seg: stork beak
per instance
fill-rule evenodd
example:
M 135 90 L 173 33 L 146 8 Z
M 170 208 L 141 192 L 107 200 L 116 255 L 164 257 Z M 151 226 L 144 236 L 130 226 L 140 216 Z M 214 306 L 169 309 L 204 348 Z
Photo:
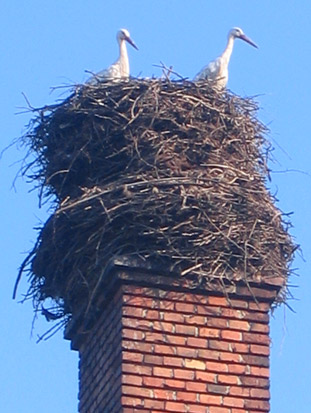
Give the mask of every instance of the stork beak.
M 249 38 L 244 34 L 243 33 L 240 37 L 240 39 L 241 39 L 253 46 L 253 47 L 258 48 L 258 46 Z
M 138 48 L 134 42 L 130 37 L 127 37 L 126 40 L 127 42 L 137 50 L 138 50 Z

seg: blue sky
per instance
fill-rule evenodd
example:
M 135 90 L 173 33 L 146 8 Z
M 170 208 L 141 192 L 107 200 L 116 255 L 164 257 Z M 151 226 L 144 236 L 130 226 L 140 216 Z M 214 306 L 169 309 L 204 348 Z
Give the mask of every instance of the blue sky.
M 309 77 L 311 62 L 310 34 L 311 4 L 309 0 L 301 0 L 297 2 L 276 0 L 246 1 L 172 0 L 142 1 L 101 0 L 81 1 L 56 0 L 49 2 L 40 0 L 16 1 L 2 0 L 1 7 L 0 48 L 1 122 L 1 150 L 23 133 L 31 115 L 27 113 L 17 115 L 25 105 L 23 91 L 34 107 L 53 102 L 60 97 L 60 91 L 52 93 L 49 87 L 82 82 L 88 79 L 85 70 L 96 72 L 111 64 L 117 58 L 116 31 L 121 27 L 128 28 L 140 51 L 129 48 L 132 76 L 158 76 L 162 73 L 155 66 L 161 61 L 182 75 L 191 78 L 207 63 L 221 53 L 225 45 L 228 29 L 238 25 L 260 46 L 257 50 L 240 41 L 236 42 L 230 65 L 228 88 L 243 96 L 259 95 L 260 110 L 259 118 L 271 128 L 270 137 L 275 147 L 271 190 L 277 193 L 280 208 L 285 212 L 292 212 L 292 233 L 302 248 L 304 261 L 298 254 L 294 263 L 300 277 L 292 277 L 290 283 L 296 286 L 292 291 L 296 300 L 289 303 L 295 310 L 295 314 L 282 307 L 275 311 L 271 324 L 272 347 L 271 366 L 272 413 L 309 413 L 311 404 L 310 379 L 311 364 L 309 350 L 311 338 L 310 311 L 310 236 L 311 209 L 310 122 L 311 115 L 310 102 L 311 89 Z M 12 183 L 19 168 L 17 161 L 23 158 L 24 152 L 13 146 L 2 157 L 0 164 L 1 217 L 2 235 L 0 239 L 2 287 L 0 291 L 1 362 L 0 377 L 0 411 L 13 413 L 41 411 L 48 412 L 77 412 L 78 371 L 78 357 L 76 352 L 71 351 L 69 342 L 63 340 L 61 332 L 46 342 L 36 343 L 36 337 L 50 327 L 40 316 L 31 335 L 33 313 L 31 303 L 19 304 L 11 298 L 18 267 L 38 236 L 33 228 L 48 217 L 48 207 L 38 208 L 37 194 L 25 180 L 19 178 L 12 189 Z M 23 279 L 19 291 L 19 299 L 28 286 Z

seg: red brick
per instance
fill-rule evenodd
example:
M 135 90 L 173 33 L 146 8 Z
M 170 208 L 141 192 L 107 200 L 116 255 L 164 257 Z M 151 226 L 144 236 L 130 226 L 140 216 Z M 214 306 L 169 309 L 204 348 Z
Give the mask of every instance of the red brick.
M 123 351 L 122 354 L 123 360 L 128 361 L 136 362 L 141 363 L 143 360 L 143 354 L 136 353 L 132 353 L 127 351 Z
M 122 367 L 122 371 L 125 372 L 133 374 L 144 375 L 151 375 L 152 373 L 152 367 L 148 366 L 141 365 L 139 364 L 123 363 Z
M 155 344 L 154 348 L 154 352 L 157 353 L 169 355 L 174 355 L 176 354 L 176 350 L 175 346 L 171 346 L 159 344 Z
M 220 330 L 218 329 L 207 327 L 203 327 L 199 328 L 199 336 L 202 337 L 212 337 L 216 338 L 220 336 Z
M 225 375 L 222 374 L 218 375 L 218 383 L 225 384 L 229 384 L 238 385 L 240 381 L 239 377 L 232 375 Z
M 217 374 L 215 373 L 213 373 L 202 371 L 197 370 L 196 373 L 196 380 L 201 381 L 208 383 L 216 383 L 217 378 Z
M 144 318 L 150 320 L 159 320 L 161 319 L 160 315 L 160 311 L 153 309 L 145 309 L 143 313 L 144 313 L 143 319 Z
M 223 310 L 219 307 L 210 307 L 207 305 L 197 305 L 196 308 L 197 308 L 197 312 L 198 314 L 212 317 L 221 315 L 222 311 Z
M 264 356 L 252 355 L 246 354 L 242 356 L 243 360 L 246 364 L 251 365 L 262 367 L 269 367 L 269 358 Z
M 195 306 L 192 304 L 183 302 L 181 303 L 177 302 L 175 305 L 175 308 L 176 310 L 181 312 L 182 313 L 189 313 L 193 314 L 195 311 Z
M 125 350 L 136 350 L 143 353 L 144 352 L 148 352 L 146 353 L 152 352 L 153 346 L 153 344 L 151 343 L 146 343 L 137 341 L 123 340 L 122 341 L 122 349 Z
M 154 389 L 153 391 L 154 397 L 155 399 L 168 400 L 174 400 L 175 398 L 175 391 L 167 389 Z
M 243 341 L 248 343 L 252 343 L 264 345 L 268 345 L 270 344 L 270 340 L 269 336 L 265 334 L 253 333 L 243 333 Z
M 234 365 L 228 365 L 228 372 L 231 373 L 239 375 L 242 374 L 246 373 L 246 366 L 244 365 L 232 364 Z
M 262 367 L 258 367 L 252 366 L 251 369 L 251 375 L 265 377 L 269 377 L 269 368 Z
M 165 379 L 163 378 L 153 377 L 154 376 L 150 377 L 144 377 L 142 378 L 143 382 L 143 385 L 148 387 L 159 388 L 163 388 L 165 383 Z
M 245 399 L 245 408 L 248 409 L 255 409 L 262 410 L 268 412 L 270 411 L 270 405 L 268 401 L 264 400 L 257 400 Z
M 178 323 L 184 323 L 185 321 L 185 316 L 179 313 L 166 313 L 165 311 L 163 318 L 166 322 L 167 321 Z
M 194 380 L 195 374 L 195 372 L 190 370 L 182 369 L 174 369 L 173 375 L 174 373 L 174 378 L 178 378 L 186 380 Z
M 227 395 L 229 392 L 230 387 L 228 386 L 221 385 L 217 384 L 207 384 L 207 389 L 209 393 L 215 393 L 223 395 Z
M 206 370 L 206 363 L 200 360 L 190 359 L 185 359 L 185 367 L 188 368 L 196 370 Z
M 250 323 L 248 321 L 240 320 L 229 320 L 229 328 L 231 329 L 235 329 L 241 331 L 239 330 L 246 331 L 250 331 L 251 327 Z
M 145 397 L 149 398 L 153 397 L 153 391 L 154 390 L 141 387 L 136 387 L 127 385 L 123 385 L 122 388 L 122 393 L 126 395 L 130 395 L 134 396 Z
M 186 407 L 184 403 L 169 401 L 165 403 L 165 411 L 178 412 L 187 412 Z
M 211 413 L 231 413 L 231 409 L 225 408 L 227 407 L 222 407 L 210 406 L 208 412 Z
M 249 302 L 249 309 L 256 310 L 254 311 L 268 312 L 270 309 L 270 304 L 266 302 L 256 303 Z
M 192 302 L 196 303 L 197 304 L 203 304 L 207 305 L 208 303 L 208 297 L 207 295 L 197 294 L 193 293 L 192 295 L 191 293 L 191 298 Z
M 178 400 L 186 402 L 196 402 L 197 400 L 197 394 L 195 393 L 187 392 L 177 391 L 177 400 Z
M 221 338 L 234 341 L 241 341 L 242 339 L 242 333 L 238 331 L 222 330 L 221 333 Z
M 264 355 L 269 356 L 270 352 L 270 347 L 268 346 L 264 346 L 255 344 L 251 344 L 250 347 L 250 352 L 254 354 Z
M 249 321 L 251 321 L 267 323 L 269 322 L 269 315 L 266 313 L 254 312 L 243 310 L 234 310 L 230 308 L 226 308 L 225 307 L 221 308 L 221 315 L 229 318 L 242 319 Z
M 197 349 L 193 349 L 185 347 L 178 347 L 176 348 L 177 352 L 177 355 L 180 356 L 185 357 L 189 357 L 196 358 L 197 356 L 198 351 Z
M 156 355 L 152 354 L 146 354 L 143 359 L 144 363 L 149 364 L 162 366 L 164 364 L 163 359 L 163 357 L 161 356 Z
M 244 318 L 250 321 L 253 321 L 263 323 L 269 323 L 269 314 L 265 313 L 255 312 L 247 312 L 244 314 Z
M 219 352 L 219 357 L 221 361 L 234 362 L 240 362 L 242 361 L 242 357 L 241 355 L 237 353 Z
M 152 324 L 154 332 L 155 331 L 161 331 L 170 332 L 170 333 L 174 332 L 174 325 L 171 323 L 159 321 L 156 321 Z
M 218 351 L 214 350 L 204 349 L 199 349 L 198 352 L 198 358 L 209 360 L 219 360 L 222 353 Z M 228 354 L 230 354 L 229 352 Z
M 244 399 L 232 397 L 225 396 L 223 399 L 223 405 L 225 406 L 239 408 L 243 408 L 244 406 Z
M 255 389 L 250 389 L 250 395 L 252 398 L 265 399 L 270 399 L 270 391 L 267 389 L 263 389 L 253 388 Z
M 245 397 L 249 397 L 250 395 L 250 389 L 246 387 L 238 386 L 230 386 L 230 390 L 229 392 L 230 396 L 236 396 Z
M 231 349 L 231 344 L 227 342 L 224 342 L 216 340 L 209 340 L 208 343 L 208 347 L 211 349 L 227 351 L 230 351 Z
M 181 389 L 185 389 L 186 385 L 184 380 L 168 379 L 166 379 L 165 382 L 165 386 L 169 388 Z
M 224 363 L 213 362 L 211 361 L 207 361 L 205 362 L 206 366 L 206 371 L 224 372 L 228 372 L 228 365 Z
M 192 301 L 192 294 L 190 295 L 186 293 L 182 292 L 172 291 L 168 291 L 164 293 L 163 296 L 166 299 L 185 302 Z
M 209 297 L 208 298 L 208 303 L 209 305 L 222 306 L 226 307 L 229 306 L 228 300 L 225 297 L 211 296 Z
M 144 296 L 135 296 L 124 294 L 123 297 L 123 302 L 127 304 L 132 306 L 143 307 L 148 307 L 152 308 L 155 302 L 153 298 L 148 297 Z
M 151 332 L 147 331 L 149 332 L 144 332 L 145 337 L 144 338 L 145 341 L 155 343 L 163 343 L 167 342 L 167 335 L 163 333 L 159 332 Z
M 175 304 L 176 303 L 165 300 L 161 300 L 157 302 L 156 305 L 159 310 L 174 311 L 175 307 Z
M 121 405 L 124 406 L 143 406 L 143 400 L 140 398 L 129 397 L 125 396 L 121 396 Z
M 137 330 L 128 329 L 124 328 L 122 331 L 122 336 L 127 339 L 138 340 L 142 340 L 144 337 L 145 333 L 141 331 Z
M 198 404 L 194 405 L 188 404 L 188 412 L 191 413 L 208 413 L 208 407 L 197 405 Z
M 231 348 L 234 353 L 249 353 L 250 345 L 248 344 L 237 342 L 231 343 Z
M 158 376 L 172 378 L 173 376 L 173 370 L 169 368 L 161 367 L 153 367 L 153 372 L 155 376 Z
M 197 392 L 198 393 L 202 392 L 205 393 L 206 391 L 207 386 L 206 383 L 194 381 L 188 381 L 190 382 L 186 382 L 186 390 L 191 391 Z
M 244 409 L 234 408 L 232 408 L 231 411 L 231 413 L 250 413 L 249 411 Z M 251 413 L 260 413 L 258 412 L 253 412 L 253 410 Z
M 166 402 L 158 400 L 152 399 L 145 399 L 144 402 L 144 407 L 146 408 L 160 410 L 164 411 L 165 403 Z M 150 410 L 149 411 L 150 413 Z
M 175 329 L 176 334 L 183 334 L 189 336 L 196 336 L 197 334 L 197 328 L 193 326 L 187 325 L 177 325 L 176 324 Z
M 143 317 L 143 309 L 139 307 L 124 306 L 123 311 L 122 309 L 123 315 L 128 316 L 136 317 L 141 318 Z
M 153 324 L 151 321 L 140 319 L 131 318 L 123 317 L 122 321 L 123 325 L 123 326 L 127 327 L 141 330 L 145 331 L 152 330 L 153 326 Z
M 257 387 L 262 388 L 269 388 L 269 380 L 266 378 L 261 378 L 251 377 L 243 376 L 245 377 L 240 377 L 241 384 L 247 386 L 255 388 Z
M 208 343 L 206 339 L 194 337 L 189 337 L 187 340 L 187 345 L 191 347 L 206 348 Z
M 222 403 L 222 396 L 218 395 L 212 395 L 204 394 L 200 394 L 199 397 L 200 402 L 204 404 L 213 405 L 221 405 Z
M 269 334 L 269 326 L 268 324 L 256 323 L 250 323 L 251 325 L 251 331 L 262 333 Z
M 184 360 L 182 358 L 172 357 L 164 356 L 164 360 L 163 358 L 164 364 L 165 366 L 182 367 L 183 367 L 184 363 Z
M 185 316 L 185 318 L 184 320 L 186 324 L 192 324 L 200 326 L 201 325 L 205 325 L 206 319 L 206 317 L 198 315 L 193 315 L 189 316 Z
M 163 333 L 159 332 L 145 332 L 145 341 L 155 343 L 166 343 L 169 345 L 175 345 L 173 344 L 180 345 L 185 345 L 186 343 L 187 337 L 176 336 L 168 334 L 164 332 Z
M 211 327 L 215 327 L 221 329 L 227 328 L 229 323 L 228 319 L 223 318 L 219 318 L 207 317 L 206 324 L 206 326 Z
M 222 308 L 221 309 L 221 315 L 225 317 L 239 319 L 244 319 L 247 313 L 243 310 L 239 310 L 230 308 L 226 308 L 224 307 Z
M 234 308 L 248 309 L 249 307 L 249 302 L 244 300 L 232 299 L 230 299 L 230 306 L 232 306 Z
M 187 337 L 177 336 L 167 335 L 167 343 L 171 345 L 173 344 L 180 345 L 186 345 Z
M 141 376 L 133 375 L 123 374 L 122 377 L 122 383 L 127 384 L 139 386 L 141 386 L 143 382 L 143 380 Z

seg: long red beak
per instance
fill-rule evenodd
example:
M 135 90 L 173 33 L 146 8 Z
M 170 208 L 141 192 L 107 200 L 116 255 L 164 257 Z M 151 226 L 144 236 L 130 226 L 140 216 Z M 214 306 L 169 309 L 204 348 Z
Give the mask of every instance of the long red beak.
M 128 37 L 127 39 L 126 37 L 126 41 L 137 50 L 138 50 L 138 48 L 132 39 Z
M 258 46 L 249 38 L 247 36 L 243 34 L 243 35 L 240 36 L 240 40 L 241 39 L 253 46 L 253 47 L 258 48 Z

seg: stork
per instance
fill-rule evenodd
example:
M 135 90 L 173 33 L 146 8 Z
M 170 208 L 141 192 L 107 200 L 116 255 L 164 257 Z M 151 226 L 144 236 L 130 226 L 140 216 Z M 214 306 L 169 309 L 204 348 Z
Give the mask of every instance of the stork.
M 128 54 L 127 51 L 126 42 L 133 46 L 136 50 L 138 50 L 137 46 L 131 38 L 128 30 L 124 29 L 120 29 L 117 33 L 117 36 L 116 36 L 119 47 L 119 57 L 116 62 L 107 68 L 99 72 L 89 79 L 86 83 L 92 85 L 96 84 L 102 81 L 109 80 L 116 81 L 125 80 L 129 78 L 130 71 Z
M 194 81 L 206 80 L 211 82 L 212 85 L 215 89 L 220 90 L 224 89 L 226 87 L 228 80 L 228 67 L 231 55 L 233 50 L 234 40 L 237 38 L 241 39 L 248 43 L 254 47 L 258 48 L 258 46 L 249 38 L 244 34 L 241 28 L 235 27 L 229 31 L 227 45 L 222 55 L 217 58 L 204 67 L 199 73 L 195 76 Z

